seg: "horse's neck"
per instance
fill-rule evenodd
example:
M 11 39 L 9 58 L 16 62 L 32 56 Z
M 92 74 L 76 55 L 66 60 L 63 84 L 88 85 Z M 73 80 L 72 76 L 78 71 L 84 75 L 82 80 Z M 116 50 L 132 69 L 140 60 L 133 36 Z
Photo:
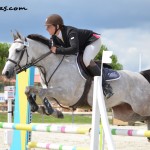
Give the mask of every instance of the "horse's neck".
M 62 55 L 56 55 L 52 53 L 53 54 L 50 54 L 38 62 L 36 65 L 38 68 L 42 79 L 42 83 L 40 84 L 44 85 L 45 84 L 44 82 L 49 80 L 51 75 L 52 75 L 54 71 L 57 67 L 61 61 L 63 57 Z M 33 40 L 28 40 L 30 41 L 29 52 L 30 57 L 30 61 L 34 59 L 34 60 L 40 57 L 50 51 L 48 47 L 43 44 L 42 44 L 39 42 L 37 42 Z
M 46 80 L 48 81 L 50 77 L 53 73 L 61 61 L 62 56 L 56 56 L 55 54 L 51 54 L 45 58 L 38 63 L 37 66 L 39 70 L 42 77 L 44 77 L 43 70 L 46 76 Z M 40 67 L 41 66 L 43 67 Z
M 53 77 L 59 76 L 56 78 L 63 78 L 64 74 L 68 74 L 70 73 L 72 77 L 72 74 L 78 74 L 76 63 L 76 56 L 71 56 L 67 57 L 67 55 L 63 60 L 63 55 L 58 55 L 51 53 L 53 54 L 51 54 L 47 56 L 36 64 L 39 69 L 39 70 L 42 80 L 41 84 L 43 85 L 45 81 L 45 77 L 46 77 L 46 81 L 50 81 L 49 80 L 54 72 L 56 70 L 57 70 L 55 74 L 54 73 Z M 31 54 L 34 59 L 36 59 L 45 54 L 49 51 L 49 48 L 46 46 L 40 43 L 35 41 L 30 41 L 32 42 L 29 47 L 30 47 Z M 60 63 L 60 67 L 59 65 Z M 43 67 L 40 67 L 41 66 Z
M 73 74 L 75 78 L 77 73 L 78 75 L 77 67 L 75 61 L 75 56 L 63 57 L 65 56 L 61 55 L 51 54 L 51 55 L 42 61 L 41 60 L 41 65 L 44 66 L 46 74 L 46 80 L 49 81 L 51 77 L 51 81 L 47 84 L 50 86 L 53 86 L 53 83 L 57 83 L 58 81 L 62 81 L 67 76 L 67 80 L 70 76 L 73 76 Z M 44 79 L 44 76 L 42 72 L 40 70 L 42 79 Z
M 31 59 L 35 58 L 33 59 L 35 59 L 41 56 L 49 51 L 49 48 L 45 45 L 39 42 L 29 39 L 28 38 L 29 43 L 28 52 L 29 54 Z

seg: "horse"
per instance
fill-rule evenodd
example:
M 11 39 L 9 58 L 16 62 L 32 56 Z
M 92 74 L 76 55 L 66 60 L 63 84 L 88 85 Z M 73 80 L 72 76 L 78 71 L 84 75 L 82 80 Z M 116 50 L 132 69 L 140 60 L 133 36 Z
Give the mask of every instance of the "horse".
M 15 70 L 18 73 L 25 70 L 31 66 L 36 66 L 39 70 L 41 78 L 41 83 L 42 87 L 38 87 L 32 86 L 27 87 L 25 92 L 28 98 L 31 93 L 38 94 L 42 101 L 46 98 L 50 100 L 55 100 L 61 105 L 70 107 L 77 106 L 79 100 L 82 96 L 85 91 L 87 80 L 83 77 L 79 71 L 79 68 L 76 61 L 78 56 L 74 55 L 57 55 L 51 52 L 49 48 L 46 44 L 49 41 L 44 39 L 45 43 L 41 41 L 27 37 L 22 37 L 17 31 L 17 34 L 13 34 L 14 36 L 14 41 L 9 49 L 9 54 L 8 59 L 6 63 L 2 72 L 7 78 L 12 78 L 15 74 Z M 149 70 L 143 71 L 142 73 L 134 72 L 126 70 L 119 70 L 118 72 L 121 76 L 119 80 L 109 81 L 114 93 L 109 99 L 105 99 L 106 107 L 108 108 L 112 108 L 114 117 L 123 121 L 127 122 L 132 123 L 136 121 L 146 121 L 148 129 L 150 129 L 150 95 Z M 93 80 L 91 80 L 91 86 L 89 86 L 88 93 L 86 99 L 86 106 L 82 105 L 82 107 L 86 107 L 87 105 L 92 106 L 93 88 Z M 50 114 L 57 117 L 59 117 L 57 109 Z M 82 100 L 84 101 L 84 97 Z

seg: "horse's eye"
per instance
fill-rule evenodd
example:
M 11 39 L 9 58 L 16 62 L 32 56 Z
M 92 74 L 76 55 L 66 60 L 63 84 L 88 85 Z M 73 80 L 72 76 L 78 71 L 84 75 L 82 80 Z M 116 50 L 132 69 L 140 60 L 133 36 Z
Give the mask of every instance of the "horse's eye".
M 16 49 L 16 52 L 19 53 L 20 51 L 20 49 Z

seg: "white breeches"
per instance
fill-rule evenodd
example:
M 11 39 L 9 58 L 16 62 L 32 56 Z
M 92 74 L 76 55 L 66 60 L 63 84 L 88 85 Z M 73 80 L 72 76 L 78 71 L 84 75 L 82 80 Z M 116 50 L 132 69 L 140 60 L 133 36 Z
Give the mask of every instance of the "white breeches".
M 97 40 L 86 47 L 83 54 L 83 61 L 86 67 L 89 65 L 91 60 L 95 58 L 95 57 L 98 53 L 100 51 L 101 45 L 101 38 L 97 39 Z

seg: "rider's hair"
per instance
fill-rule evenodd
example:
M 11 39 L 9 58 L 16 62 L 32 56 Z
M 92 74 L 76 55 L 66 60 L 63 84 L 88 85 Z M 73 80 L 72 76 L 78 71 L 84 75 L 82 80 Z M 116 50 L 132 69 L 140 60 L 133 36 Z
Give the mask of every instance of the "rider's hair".
M 49 16 L 46 18 L 46 20 L 45 25 L 48 26 L 48 25 L 52 25 L 57 26 L 58 24 L 61 29 L 64 24 L 63 20 L 61 16 L 57 14 L 53 14 Z

